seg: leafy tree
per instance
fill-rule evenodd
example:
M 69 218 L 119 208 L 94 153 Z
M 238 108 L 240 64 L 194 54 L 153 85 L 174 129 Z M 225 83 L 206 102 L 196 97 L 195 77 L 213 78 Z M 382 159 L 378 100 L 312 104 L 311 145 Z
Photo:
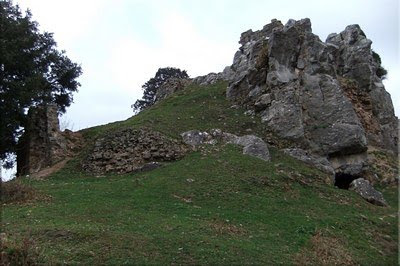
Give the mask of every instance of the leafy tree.
M 6 158 L 11 154 L 15 153 L 17 141 L 23 131 L 27 118 L 27 112 L 30 107 L 48 103 L 56 103 L 60 113 L 64 113 L 66 108 L 71 104 L 73 99 L 72 95 L 80 85 L 76 80 L 81 74 L 81 67 L 72 61 L 65 55 L 65 51 L 58 51 L 52 33 L 39 31 L 37 22 L 32 20 L 31 12 L 27 10 L 23 15 L 18 5 L 13 5 L 12 0 L 0 0 L 0 133 L 0 160 L 6 160 L 6 166 L 11 167 L 13 161 Z
M 157 91 L 168 79 L 173 78 L 180 78 L 184 79 L 189 77 L 185 70 L 181 71 L 179 68 L 168 67 L 164 68 L 159 68 L 154 78 L 152 78 L 145 83 L 142 87 L 143 91 L 144 91 L 142 100 L 137 100 L 132 106 L 134 113 L 139 112 L 148 107 L 152 106 L 155 102 L 155 98 Z

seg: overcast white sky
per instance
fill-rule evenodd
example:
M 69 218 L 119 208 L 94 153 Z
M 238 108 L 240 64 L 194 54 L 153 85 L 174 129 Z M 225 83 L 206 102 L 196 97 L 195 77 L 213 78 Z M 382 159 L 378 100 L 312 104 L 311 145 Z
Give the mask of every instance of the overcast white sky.
M 391 93 L 397 115 L 400 111 L 400 91 L 399 36 L 399 0 L 337 0 L 333 1 L 315 0 L 273 0 L 153 0 L 13 0 L 24 9 L 31 9 L 34 20 L 38 21 L 42 30 L 53 32 L 60 49 L 65 49 L 72 60 L 82 65 L 83 73 L 80 79 L 81 87 L 74 97 L 74 101 L 64 117 L 75 130 L 125 119 L 132 116 L 131 104 L 142 95 L 141 85 L 153 76 L 159 67 L 172 66 L 187 70 L 191 77 L 222 71 L 224 67 L 232 63 L 234 54 L 239 47 L 238 42 L 241 33 L 249 29 L 257 30 L 274 18 L 280 19 L 284 24 L 289 18 L 298 19 L 307 17 L 311 19 L 313 30 L 323 41 L 329 33 L 342 31 L 348 24 L 359 24 L 369 39 L 373 40 L 373 49 L 381 55 L 383 65 L 389 72 L 385 85 L 387 90 Z

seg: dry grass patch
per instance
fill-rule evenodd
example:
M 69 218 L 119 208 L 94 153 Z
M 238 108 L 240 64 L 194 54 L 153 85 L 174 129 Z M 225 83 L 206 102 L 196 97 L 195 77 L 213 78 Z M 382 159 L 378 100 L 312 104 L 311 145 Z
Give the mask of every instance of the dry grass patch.
M 395 254 L 398 252 L 398 243 L 390 236 L 386 234 L 383 234 L 379 232 L 375 231 L 376 232 L 373 232 L 374 245 L 378 244 L 380 248 L 374 247 L 381 255 L 385 256 Z
M 325 235 L 319 231 L 310 239 L 310 242 L 308 246 L 295 255 L 294 261 L 296 265 L 358 265 L 353 259 L 351 254 L 348 250 L 343 240 L 335 237 Z
M 8 239 L 7 235 L 4 233 L 0 233 L 0 265 L 8 266 L 9 265 L 38 265 L 38 253 L 35 247 L 33 240 L 28 237 L 24 238 L 23 240 L 19 242 Z
M 375 149 L 373 147 L 369 147 L 370 152 L 368 154 L 368 160 L 370 165 L 372 169 L 369 172 L 367 177 L 371 183 L 380 183 L 384 185 L 398 185 L 398 178 L 397 178 L 399 170 L 398 166 L 399 162 L 398 158 L 394 155 L 393 155 L 381 150 Z M 375 178 L 378 177 L 378 180 Z
M 50 197 L 43 195 L 39 193 L 33 188 L 16 180 L 7 182 L 1 183 L 1 204 L 13 204 L 28 203 L 37 200 L 43 200 L 50 199 Z
M 241 224 L 238 226 L 231 224 L 227 221 L 214 221 L 209 223 L 210 228 L 218 235 L 224 235 L 237 236 L 241 236 L 247 234 L 247 232 L 243 227 Z

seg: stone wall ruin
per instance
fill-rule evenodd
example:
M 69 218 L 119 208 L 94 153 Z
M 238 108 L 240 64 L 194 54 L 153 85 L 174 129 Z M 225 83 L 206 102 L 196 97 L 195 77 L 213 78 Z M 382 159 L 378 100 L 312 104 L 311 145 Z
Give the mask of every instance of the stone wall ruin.
M 188 147 L 179 141 L 171 139 L 158 132 L 147 129 L 125 129 L 107 134 L 101 137 L 96 140 L 93 147 L 86 158 L 83 162 L 82 167 L 85 171 L 97 174 L 114 173 L 123 174 L 142 170 L 144 166 L 154 162 L 163 162 L 176 160 L 182 158 L 187 151 L 189 151 Z
M 60 131 L 57 106 L 52 104 L 48 105 L 41 105 L 30 109 L 28 113 L 28 122 L 23 135 L 19 140 L 17 152 L 17 176 L 27 175 L 36 173 L 45 168 L 52 166 L 65 159 L 74 155 L 79 150 L 82 145 L 82 136 L 78 133 L 67 130 L 63 132 Z

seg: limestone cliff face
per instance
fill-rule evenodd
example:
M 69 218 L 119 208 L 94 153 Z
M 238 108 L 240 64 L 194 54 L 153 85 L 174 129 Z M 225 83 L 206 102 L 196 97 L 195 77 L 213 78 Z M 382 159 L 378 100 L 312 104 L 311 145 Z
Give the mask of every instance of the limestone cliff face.
M 365 35 L 358 25 L 349 25 L 342 33 L 329 35 L 325 43 L 311 31 L 311 23 L 309 19 L 303 19 L 299 21 L 290 20 L 285 26 L 279 20 L 274 20 L 259 31 L 247 31 L 242 34 L 239 42 L 241 46 L 234 57 L 226 96 L 233 101 L 243 105 L 259 114 L 262 121 L 272 133 L 284 139 L 291 140 L 295 145 L 315 153 L 329 158 L 337 170 L 360 173 L 365 163 L 364 153 L 370 145 L 397 152 L 397 119 L 390 96 L 386 91 L 382 82 L 382 68 L 376 54 L 371 49 L 371 42 Z
M 52 104 L 44 106 L 39 106 L 35 108 L 31 108 L 28 114 L 28 121 L 29 121 L 24 133 L 19 142 L 19 148 L 17 154 L 17 176 L 36 173 L 44 168 L 51 166 L 73 154 L 82 144 L 80 134 L 69 131 L 61 132 L 59 126 L 59 121 L 58 117 L 57 106 Z

